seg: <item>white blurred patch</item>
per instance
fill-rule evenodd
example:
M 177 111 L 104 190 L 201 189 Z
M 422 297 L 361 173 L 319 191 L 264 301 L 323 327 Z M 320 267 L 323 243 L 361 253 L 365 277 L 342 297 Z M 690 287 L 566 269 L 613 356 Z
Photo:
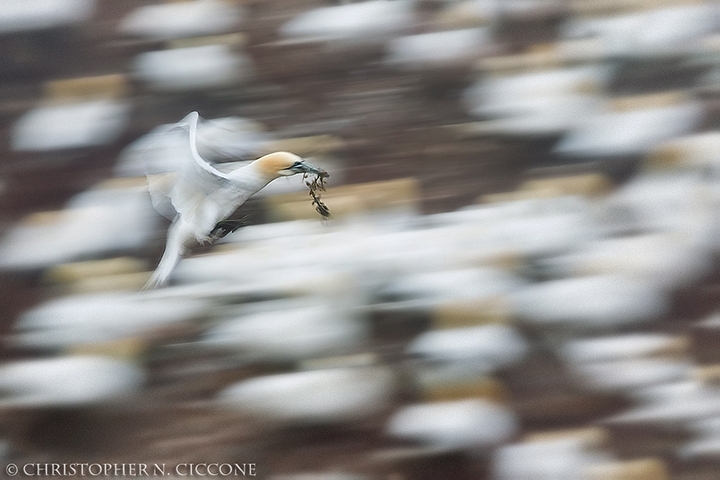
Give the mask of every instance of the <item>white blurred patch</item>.
M 332 41 L 343 40 L 361 43 L 377 42 L 386 39 L 390 35 L 410 26 L 413 20 L 412 7 L 412 2 L 404 1 L 372 0 L 350 4 L 318 8 L 299 15 L 280 27 L 280 36 L 313 41 Z
M 580 329 L 602 329 L 613 328 L 623 325 L 631 325 L 657 318 L 667 310 L 668 306 L 665 295 L 649 282 L 614 274 L 562 279 L 533 285 L 512 295 L 511 299 L 514 311 L 529 322 L 547 326 L 552 325 L 570 327 Z
M 463 400 L 459 401 L 409 405 L 399 410 L 389 421 L 387 428 L 390 435 L 450 449 L 471 449 L 496 445 L 506 441 L 514 435 L 518 428 L 517 420 L 511 411 L 500 405 L 482 400 Z
M 227 349 L 234 351 L 241 357 L 257 360 L 300 360 L 328 354 L 336 355 L 357 348 L 366 340 L 369 333 L 368 328 L 361 320 L 325 302 L 314 305 L 307 305 L 311 302 L 304 302 L 306 305 L 293 307 L 277 305 L 267 311 L 254 313 L 235 319 L 225 321 L 207 331 L 201 342 L 203 346 Z
M 675 105 L 611 112 L 598 113 L 577 125 L 555 148 L 556 153 L 564 155 L 585 156 L 638 155 L 646 152 L 663 141 L 689 132 L 698 126 L 703 119 L 704 112 L 701 104 L 694 102 L 687 102 Z
M 18 346 L 49 349 L 67 348 L 72 346 L 125 339 L 143 335 L 163 327 L 191 320 L 199 317 L 207 310 L 207 305 L 202 301 L 191 299 L 147 299 L 141 294 L 99 294 L 95 295 L 69 296 L 46 302 L 23 313 L 13 327 L 13 334 L 8 338 L 12 344 Z
M 435 330 L 424 333 L 411 342 L 407 349 L 409 353 L 420 355 L 430 361 L 459 362 L 473 366 L 477 372 L 490 372 L 521 360 L 527 352 L 529 347 L 525 339 L 512 328 L 505 325 L 486 325 L 475 327 Z
M 224 33 L 232 31 L 239 25 L 243 17 L 243 12 L 238 6 L 222 0 L 199 0 L 187 2 L 173 2 L 164 4 L 150 5 L 138 8 L 123 19 L 119 28 L 122 34 L 144 37 L 159 40 L 165 40 L 188 37 L 196 37 Z
M 16 225 L 0 240 L 0 268 L 13 270 L 25 270 L 42 269 L 57 264 L 80 259 L 98 258 L 110 254 L 135 251 L 145 245 L 155 234 L 159 218 L 155 213 L 144 188 L 93 190 L 79 195 L 70 201 L 69 207 L 54 214 L 46 221 L 30 221 Z
M 426 33 L 407 36 L 391 40 L 387 48 L 388 52 L 386 59 L 387 64 L 401 66 L 409 68 L 427 66 L 437 66 L 450 65 L 454 62 L 469 61 L 482 55 L 491 45 L 491 37 L 489 29 L 485 28 L 468 29 Z
M 150 88 L 167 91 L 177 91 L 226 87 L 240 83 L 248 79 L 253 74 L 252 62 L 248 56 L 235 51 L 228 45 L 205 45 L 199 46 L 173 49 L 142 53 L 135 59 L 133 68 L 135 77 L 147 84 Z
M 234 385 L 221 392 L 218 397 L 218 402 L 227 407 L 240 409 L 267 418 L 290 423 L 331 423 L 361 420 L 374 414 L 387 406 L 394 389 L 394 380 L 389 370 L 378 367 L 366 368 L 342 368 L 281 374 L 254 378 Z
M 140 389 L 145 381 L 145 374 L 137 365 L 102 357 L 78 357 L 69 357 L 19 361 L 0 366 L 0 406 L 8 408 L 35 408 L 83 406 L 118 400 Z
M 196 140 L 198 151 L 202 157 L 211 162 L 235 162 L 240 159 L 253 160 L 264 150 L 265 143 L 271 139 L 272 135 L 262 132 L 259 125 L 254 121 L 239 117 L 226 117 L 215 119 L 198 121 Z M 116 176 L 137 177 L 149 174 L 160 174 L 178 171 L 179 155 L 187 151 L 187 142 L 185 138 L 167 133 L 168 129 L 174 125 L 161 125 L 151 131 L 126 147 L 120 154 L 114 169 Z M 233 169 L 239 165 L 232 163 Z M 221 164 L 217 168 L 224 168 Z
M 44 151 L 101 146 L 114 142 L 124 131 L 129 120 L 130 104 L 108 100 L 96 100 L 77 103 L 39 107 L 25 114 L 18 120 L 13 129 L 11 144 L 12 149 L 18 151 Z
M 95 0 L 4 0 L 0 9 L 0 32 L 5 34 L 22 31 L 39 30 L 80 23 L 89 19 L 95 11 L 96 5 Z

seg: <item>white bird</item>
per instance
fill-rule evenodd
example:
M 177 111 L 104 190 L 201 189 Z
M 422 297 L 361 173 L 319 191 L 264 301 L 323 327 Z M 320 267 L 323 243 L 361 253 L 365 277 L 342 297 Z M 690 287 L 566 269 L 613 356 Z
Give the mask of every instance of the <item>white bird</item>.
M 518 419 L 506 406 L 479 399 L 467 399 L 465 400 L 415 404 L 402 408 L 391 417 L 387 426 L 387 431 L 391 436 L 417 441 L 434 446 L 451 450 L 469 450 L 501 444 L 515 435 L 518 429 Z
M 438 67 L 442 68 L 456 64 L 461 65 L 472 62 L 492 48 L 492 39 L 489 29 L 479 28 L 433 32 L 417 34 L 401 37 L 391 40 L 388 46 L 388 54 L 385 60 L 388 64 L 411 70 Z
M 207 331 L 203 338 L 202 346 L 224 348 L 235 350 L 249 358 L 260 360 L 275 360 L 294 361 L 319 355 L 351 350 L 367 339 L 368 329 L 361 319 L 356 318 L 329 304 L 321 305 L 309 305 L 310 301 L 317 303 L 317 298 L 312 297 L 306 301 L 288 303 L 280 301 L 272 302 L 255 302 L 261 304 L 269 304 L 266 309 L 223 322 Z
M 594 465 L 610 460 L 610 456 L 592 443 L 597 442 L 598 436 L 593 434 L 593 438 L 575 438 L 569 436 L 558 438 L 547 438 L 530 441 L 525 441 L 501 447 L 494 452 L 492 459 L 493 479 L 498 480 L 566 480 L 586 477 L 579 474 Z
M 175 173 L 161 176 L 148 175 L 150 190 L 155 207 L 163 214 L 163 205 L 169 200 L 176 213 L 168 233 L 165 251 L 156 270 L 144 288 L 156 287 L 164 284 L 187 249 L 194 242 L 211 242 L 237 228 L 239 223 L 228 219 L 246 200 L 276 178 L 303 173 L 327 176 L 326 172 L 306 163 L 299 156 L 286 152 L 277 152 L 266 155 L 251 163 L 227 173 L 222 173 L 200 156 L 197 149 L 196 134 L 199 116 L 197 112 L 192 112 L 177 124 L 169 129 L 168 134 L 177 130 L 189 136 L 189 151 Z
M 520 360 L 525 356 L 529 348 L 525 339 L 510 326 L 496 324 L 469 327 L 427 331 L 412 341 L 408 347 L 408 351 L 431 361 L 457 363 L 476 367 L 476 371 L 490 372 Z
M 683 337 L 656 333 L 634 333 L 628 334 L 597 337 L 570 341 L 563 346 L 560 353 L 565 362 L 570 365 L 590 364 L 639 358 L 655 357 L 659 355 L 675 353 L 687 347 L 687 339 Z
M 237 6 L 220 0 L 200 0 L 202 1 L 163 3 L 136 8 L 120 22 L 119 31 L 126 35 L 159 40 L 167 40 L 215 35 L 231 32 L 238 28 L 244 17 L 244 11 Z
M 394 379 L 390 370 L 380 366 L 369 366 L 352 368 L 334 368 L 286 373 L 256 377 L 232 385 L 221 392 L 218 397 L 219 404 L 229 408 L 238 408 L 269 420 L 273 420 L 289 424 L 327 424 L 351 422 L 366 419 L 386 408 L 392 398 L 394 389 Z
M 563 328 L 609 329 L 636 324 L 657 318 L 667 311 L 668 303 L 664 293 L 658 290 L 652 282 L 619 274 L 604 274 L 591 276 L 566 278 L 537 284 L 514 293 L 511 297 L 511 303 L 517 315 L 533 324 L 548 326 L 552 325 Z
M 128 397 L 142 388 L 145 378 L 145 372 L 139 367 L 130 363 L 97 356 L 79 356 L 23 360 L 0 365 L 0 387 L 3 393 L 0 403 L 1 408 L 33 408 L 78 406 L 93 405 L 115 401 Z
M 689 101 L 657 106 L 647 105 L 639 108 L 618 111 L 602 110 L 576 123 L 574 127 L 554 148 L 554 152 L 562 156 L 581 157 L 614 156 L 641 155 L 668 139 L 681 136 L 696 129 L 702 122 L 705 114 L 701 103 Z
M 372 0 L 351 4 L 323 7 L 307 11 L 297 16 L 281 26 L 279 32 L 281 36 L 285 38 L 351 44 L 373 43 L 386 40 L 394 34 L 407 28 L 412 25 L 414 16 L 411 2 L 400 1 Z
M 146 52 L 139 54 L 134 61 L 133 70 L 134 76 L 152 89 L 162 91 L 176 91 L 201 90 L 226 87 L 241 83 L 251 77 L 253 69 L 251 58 L 240 52 L 236 52 L 228 45 L 213 44 Z
M 720 417 L 720 389 L 713 385 L 696 380 L 687 380 L 672 383 L 649 385 L 645 388 L 633 392 L 633 397 L 639 400 L 639 405 L 624 412 L 606 419 L 604 423 L 619 425 L 623 424 L 628 425 L 640 423 L 646 425 L 689 426 L 700 421 Z
M 105 146 L 114 143 L 122 134 L 128 125 L 131 113 L 131 106 L 125 101 L 109 99 L 87 100 L 70 103 L 42 105 L 22 115 L 13 127 L 10 147 L 15 151 L 29 151 L 40 152 Z
M 67 296 L 45 302 L 21 314 L 13 329 L 13 335 L 8 336 L 6 340 L 12 345 L 40 350 L 52 350 L 100 342 L 107 342 L 147 335 L 154 330 L 171 326 L 203 317 L 208 307 L 205 301 L 189 298 L 144 298 L 144 295 L 111 293 L 103 294 Z

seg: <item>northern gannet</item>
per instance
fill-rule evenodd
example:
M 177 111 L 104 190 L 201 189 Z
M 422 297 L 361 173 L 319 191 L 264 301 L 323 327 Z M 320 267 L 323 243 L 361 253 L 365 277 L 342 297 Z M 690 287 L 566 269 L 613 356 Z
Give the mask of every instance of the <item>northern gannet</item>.
M 361 421 L 381 412 L 390 404 L 394 393 L 395 381 L 392 373 L 387 367 L 370 365 L 352 367 L 328 368 L 269 375 L 256 377 L 231 385 L 219 393 L 217 399 L 218 405 L 231 409 L 239 409 L 253 414 L 261 418 L 285 424 L 310 424 L 323 425 Z
M 226 174 L 218 170 L 199 155 L 196 142 L 196 134 L 199 117 L 198 112 L 192 112 L 166 132 L 178 130 L 187 132 L 189 139 L 189 154 L 180 159 L 176 172 L 161 176 L 148 175 L 149 187 L 153 203 L 161 214 L 169 200 L 176 213 L 168 233 L 165 251 L 158 266 L 143 289 L 153 288 L 165 283 L 176 265 L 189 246 L 196 241 L 202 243 L 211 242 L 239 228 L 240 222 L 228 219 L 246 200 L 276 178 L 304 173 L 328 176 L 325 171 L 307 164 L 299 156 L 286 152 L 277 152 L 266 155 L 251 163 Z
M 225 44 L 210 44 L 145 52 L 138 55 L 135 59 L 133 65 L 133 75 L 150 89 L 161 91 L 176 91 L 201 90 L 225 87 L 245 82 L 252 77 L 253 67 L 249 56 L 241 52 L 234 51 L 232 46 Z
M 165 3 L 140 7 L 129 13 L 121 22 L 119 28 L 120 33 L 125 35 L 156 40 L 168 40 L 216 35 L 232 32 L 240 26 L 245 16 L 244 10 L 238 6 L 221 0 L 203 0 L 201 1 Z
M 3 392 L 0 408 L 7 409 L 18 409 L 76 407 L 121 402 L 130 398 L 133 394 L 142 389 L 147 374 L 138 366 L 127 362 L 100 356 L 67 356 L 61 357 L 20 360 L 0 365 L 0 386 Z
M 400 409 L 389 419 L 386 429 L 390 436 L 418 442 L 428 445 L 454 451 L 473 450 L 484 447 L 491 447 L 506 442 L 518 432 L 518 420 L 514 413 L 505 405 L 477 398 L 471 398 L 462 400 L 411 404 Z

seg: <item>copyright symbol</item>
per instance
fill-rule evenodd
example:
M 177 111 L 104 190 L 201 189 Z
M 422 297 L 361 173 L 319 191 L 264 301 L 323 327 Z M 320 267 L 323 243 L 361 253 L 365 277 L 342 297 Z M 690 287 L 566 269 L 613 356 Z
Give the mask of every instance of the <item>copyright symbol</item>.
M 18 473 L 18 468 L 16 464 L 11 463 L 6 466 L 6 474 L 9 476 L 16 476 Z

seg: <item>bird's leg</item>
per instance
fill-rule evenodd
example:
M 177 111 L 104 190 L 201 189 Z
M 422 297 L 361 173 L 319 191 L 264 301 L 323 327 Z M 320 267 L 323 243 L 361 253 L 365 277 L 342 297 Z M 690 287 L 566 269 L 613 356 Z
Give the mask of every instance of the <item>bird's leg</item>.
M 213 242 L 219 239 L 224 237 L 229 234 L 234 232 L 244 226 L 246 226 L 249 224 L 247 215 L 242 218 L 238 219 L 228 219 L 218 222 L 210 234 L 211 241 Z

